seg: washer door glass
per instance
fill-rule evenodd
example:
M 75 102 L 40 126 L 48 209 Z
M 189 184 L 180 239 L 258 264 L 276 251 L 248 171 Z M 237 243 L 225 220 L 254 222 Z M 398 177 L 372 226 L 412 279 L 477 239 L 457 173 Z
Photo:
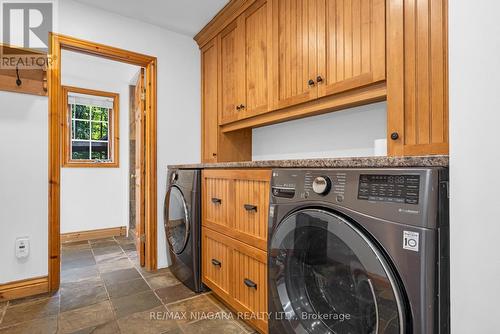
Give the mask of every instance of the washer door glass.
M 383 255 L 371 241 L 352 224 L 343 218 L 327 211 L 312 209 L 305 209 L 292 214 L 282 221 L 273 235 L 270 253 L 270 266 L 272 281 L 270 285 L 274 295 L 279 297 L 283 313 L 279 315 L 280 319 L 285 319 L 286 325 L 294 333 L 312 333 L 365 334 L 374 333 L 387 334 L 404 333 L 404 321 L 400 293 L 394 276 Z
M 167 240 L 171 250 L 176 254 L 180 254 L 184 249 L 187 243 L 189 235 L 189 219 L 187 206 L 183 195 L 179 188 L 175 186 L 172 186 L 167 194 L 167 199 L 165 217 L 165 227 Z

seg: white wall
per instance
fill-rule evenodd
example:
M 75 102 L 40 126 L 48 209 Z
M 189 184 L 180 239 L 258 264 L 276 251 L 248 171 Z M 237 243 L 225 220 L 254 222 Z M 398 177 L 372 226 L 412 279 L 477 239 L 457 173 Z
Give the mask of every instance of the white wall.
M 200 57 L 198 47 L 191 37 L 182 35 L 151 25 L 83 5 L 70 0 L 58 1 L 58 19 L 56 32 L 154 56 L 158 59 L 158 232 L 158 266 L 163 267 L 168 264 L 162 214 L 166 183 L 166 168 L 167 164 L 200 162 Z M 9 268 L 0 272 L 0 283 L 47 274 L 47 158 L 48 154 L 47 129 L 47 99 L 0 92 L 0 130 L 2 163 L 0 169 L 2 173 L 0 220 L 2 230 L 0 234 L 1 268 Z M 19 264 L 13 257 L 14 239 L 16 235 L 32 237 L 32 255 L 28 261 Z M 22 157 L 18 151 L 11 152 L 17 144 L 30 153 Z M 64 170 L 62 181 L 67 180 L 70 171 Z M 17 143 L 11 139 L 14 135 L 19 137 Z M 24 132 L 33 134 L 25 139 Z M 122 191 L 118 196 L 126 196 L 126 192 Z M 3 143 L 11 143 L 7 148 Z M 15 180 L 22 183 L 14 185 Z M 126 151 L 122 146 L 121 153 Z
M 168 263 L 166 241 L 163 232 L 163 202 L 166 190 L 166 166 L 169 164 L 195 162 L 200 162 L 200 56 L 198 47 L 192 38 L 137 21 L 82 5 L 70 0 L 59 1 L 59 32 L 69 35 L 154 56 L 158 58 L 158 173 L 158 267 L 165 267 Z
M 0 91 L 0 265 L 0 284 L 30 277 L 44 276 L 47 272 L 47 245 L 48 231 L 47 227 L 48 207 L 48 112 L 48 98 Z M 22 260 L 15 259 L 15 241 L 17 237 L 30 237 L 31 254 L 29 258 Z
M 61 173 L 61 233 L 74 232 L 124 226 L 128 226 L 129 218 L 129 189 L 128 185 L 129 171 L 129 85 L 133 77 L 139 72 L 140 68 L 136 66 L 68 51 L 62 51 L 62 69 L 61 79 L 63 85 L 119 93 L 119 134 L 120 138 L 119 153 L 119 168 L 62 168 Z
M 500 1 L 481 1 L 455 0 L 449 2 L 450 92 L 450 136 L 451 212 L 451 308 L 452 330 L 454 334 L 469 333 L 499 333 L 498 317 L 500 313 L 500 251 L 498 247 L 500 234 L 499 198 L 500 180 L 498 175 L 500 163 L 500 142 L 499 135 L 500 113 L 500 96 L 499 92 L 500 72 L 500 25 L 498 17 L 500 10 Z
M 64 34 L 154 56 L 158 58 L 158 173 L 158 264 L 161 268 L 168 264 L 167 251 L 165 237 L 163 233 L 163 202 L 166 190 L 166 168 L 168 164 L 195 162 L 200 162 L 200 55 L 197 45 L 191 37 L 178 34 L 158 27 L 92 8 L 70 0 L 59 1 L 59 18 L 58 31 Z
M 381 102 L 364 106 L 307 118 L 259 128 L 253 130 L 253 160 L 317 158 L 324 157 L 374 156 L 374 139 L 386 138 L 386 125 L 387 119 L 386 102 Z

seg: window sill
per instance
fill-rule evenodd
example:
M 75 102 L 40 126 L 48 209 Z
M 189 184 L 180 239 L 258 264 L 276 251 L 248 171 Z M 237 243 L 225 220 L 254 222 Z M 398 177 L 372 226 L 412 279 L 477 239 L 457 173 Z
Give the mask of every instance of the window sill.
M 71 162 L 63 162 L 62 164 L 62 168 L 119 168 L 119 162 L 73 162 L 69 161 Z

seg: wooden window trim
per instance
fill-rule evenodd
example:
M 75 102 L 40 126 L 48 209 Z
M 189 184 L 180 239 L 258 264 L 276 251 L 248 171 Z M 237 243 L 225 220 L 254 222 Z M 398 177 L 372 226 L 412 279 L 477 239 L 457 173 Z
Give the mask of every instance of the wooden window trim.
M 63 156 L 62 163 L 62 167 L 67 168 L 119 168 L 119 111 L 119 93 L 108 92 L 69 86 L 62 86 L 63 112 L 63 121 L 61 122 L 62 130 L 62 150 Z M 75 93 L 113 98 L 113 112 L 109 114 L 109 125 L 108 129 L 109 133 L 109 151 L 112 155 L 110 162 L 96 162 L 92 160 L 75 160 L 71 159 L 71 132 L 67 121 L 69 118 L 70 114 L 68 106 L 68 95 L 71 93 Z

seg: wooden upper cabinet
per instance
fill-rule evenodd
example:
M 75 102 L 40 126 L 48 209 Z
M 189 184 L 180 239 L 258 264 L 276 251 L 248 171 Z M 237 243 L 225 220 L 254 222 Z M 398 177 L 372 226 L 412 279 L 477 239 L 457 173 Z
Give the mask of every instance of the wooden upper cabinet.
M 258 0 L 247 9 L 234 21 L 225 28 L 220 34 L 221 46 L 221 99 L 222 103 L 220 124 L 225 124 L 269 111 L 269 85 L 270 74 L 269 70 L 270 56 L 270 51 L 268 47 L 271 37 L 271 16 L 270 7 L 266 0 Z
M 279 109 L 311 100 L 317 98 L 317 90 L 313 82 L 318 74 L 317 61 L 318 15 L 317 11 L 321 0 L 272 0 L 273 14 L 272 67 L 273 74 L 272 78 L 273 109 Z
M 318 72 L 315 78 L 318 89 L 318 96 L 322 97 L 385 80 L 386 76 L 385 60 L 385 0 L 323 0 L 318 2 Z
M 447 0 L 389 0 L 388 5 L 388 27 L 391 32 L 388 36 L 388 88 L 388 129 L 389 155 L 395 155 L 448 154 L 448 84 L 447 61 L 448 57 L 447 32 Z
M 244 87 L 243 83 L 244 77 L 243 41 L 241 39 L 241 29 L 238 29 L 237 21 L 234 21 L 223 30 L 219 36 L 220 42 L 220 95 L 221 105 L 220 124 L 231 122 L 238 118 L 237 109 L 242 102 L 244 94 Z
M 239 161 L 251 159 L 251 129 L 257 127 L 379 101 L 387 99 L 388 155 L 448 154 L 448 109 L 447 0 L 233 0 L 195 38 L 202 48 L 203 66 L 203 161 Z
M 268 111 L 270 102 L 269 85 L 271 80 L 270 73 L 270 65 L 271 25 L 272 16 L 270 4 L 265 0 L 258 0 L 242 14 L 239 19 L 239 27 L 243 30 L 245 44 L 244 49 L 245 70 L 244 77 L 244 98 L 240 106 L 239 115 L 239 119 L 245 118 L 257 115 Z
M 203 162 L 217 162 L 218 142 L 218 91 L 217 87 L 218 79 L 218 46 L 217 39 L 215 38 L 201 49 L 202 93 L 202 158 Z

